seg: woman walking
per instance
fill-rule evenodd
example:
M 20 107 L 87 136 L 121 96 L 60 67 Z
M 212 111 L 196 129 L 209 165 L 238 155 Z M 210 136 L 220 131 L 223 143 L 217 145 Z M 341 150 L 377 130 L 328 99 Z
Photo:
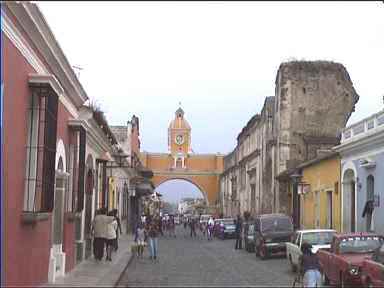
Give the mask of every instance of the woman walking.
M 158 224 L 155 222 L 157 221 L 152 221 L 149 225 L 148 238 L 149 242 L 150 254 L 150 258 L 151 260 L 155 260 L 157 259 L 158 249 L 158 232 L 159 234 Z
M 300 258 L 301 267 L 301 271 L 304 275 L 303 280 L 304 287 L 320 287 L 321 285 L 321 281 L 320 264 L 317 255 L 312 252 L 312 245 L 306 242 L 304 242 L 301 247 L 302 252 L 302 256 Z
M 117 227 L 118 225 L 116 219 L 112 216 L 113 221 L 107 225 L 107 241 L 107 255 L 106 260 L 108 261 L 112 261 L 111 257 L 112 251 L 116 246 L 117 236 L 116 238 L 117 231 Z M 109 214 L 112 215 L 112 213 Z
M 106 215 L 107 209 L 105 208 L 100 208 L 92 223 L 92 232 L 94 235 L 94 241 L 93 245 L 94 249 L 93 250 L 95 259 L 100 261 L 103 257 L 104 251 L 104 247 L 106 242 L 107 236 L 107 226 L 114 221 L 114 217 L 110 217 Z

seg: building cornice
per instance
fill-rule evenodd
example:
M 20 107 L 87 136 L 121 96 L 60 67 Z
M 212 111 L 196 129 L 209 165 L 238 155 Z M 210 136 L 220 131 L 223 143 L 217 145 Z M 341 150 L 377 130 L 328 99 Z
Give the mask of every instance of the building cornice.
M 52 32 L 44 17 L 36 4 L 28 2 L 3 2 L 13 14 L 33 43 L 42 55 L 52 71 L 57 77 L 66 92 L 67 96 L 72 100 L 76 107 L 80 107 L 88 98 L 85 91 L 74 72 Z
M 374 131 L 377 133 L 367 134 L 364 137 L 357 139 L 354 141 L 346 142 L 334 147 L 333 146 L 333 150 L 338 152 L 343 155 L 346 154 L 351 154 L 355 152 L 355 151 L 362 150 L 360 149 L 367 146 L 371 146 L 377 144 L 384 143 L 384 129 L 382 129 L 378 131 Z

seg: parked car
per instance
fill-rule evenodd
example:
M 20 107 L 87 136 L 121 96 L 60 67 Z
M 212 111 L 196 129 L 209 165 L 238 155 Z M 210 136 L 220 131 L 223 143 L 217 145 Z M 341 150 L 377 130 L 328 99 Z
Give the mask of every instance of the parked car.
M 262 260 L 267 259 L 270 255 L 275 254 L 283 254 L 285 257 L 286 251 L 286 243 L 291 241 L 291 238 L 294 232 L 293 228 L 292 217 L 282 214 L 262 214 L 255 217 L 254 232 L 255 250 L 256 256 L 259 256 Z
M 370 259 L 367 259 L 362 262 L 361 271 L 361 278 L 362 282 L 365 287 L 384 287 L 384 242 L 380 248 L 376 249 L 376 250 Z
M 255 248 L 254 233 L 254 223 L 246 223 L 244 227 L 244 242 L 245 250 L 248 252 L 254 252 Z
M 226 218 L 222 219 L 219 219 L 219 223 L 218 230 L 217 234 L 219 238 L 223 240 L 227 238 L 234 238 L 235 236 L 235 228 L 236 228 L 234 219 L 232 218 Z
M 372 233 L 362 232 L 360 233 L 355 233 L 335 234 L 333 237 L 330 251 L 320 250 L 317 253 L 323 272 L 324 283 L 327 285 L 331 284 L 343 287 L 357 285 L 362 287 L 361 270 L 363 261 L 367 258 L 371 258 L 375 250 L 379 248 L 384 241 L 384 236 Z
M 318 249 L 323 249 L 330 250 L 332 240 L 333 236 L 337 231 L 330 229 L 309 229 L 307 230 L 300 230 L 296 231 L 291 242 L 286 243 L 287 249 L 287 258 L 291 265 L 292 271 L 296 271 L 299 264 L 299 257 L 302 255 L 301 248 L 302 243 L 307 242 L 313 246 L 314 253 L 316 253 Z

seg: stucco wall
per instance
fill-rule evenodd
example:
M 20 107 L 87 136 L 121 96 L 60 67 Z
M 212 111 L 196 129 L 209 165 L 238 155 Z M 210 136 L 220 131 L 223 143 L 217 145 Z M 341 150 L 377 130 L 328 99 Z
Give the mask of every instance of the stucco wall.
M 373 215 L 374 230 L 379 233 L 384 234 L 384 151 L 379 153 L 369 155 L 370 158 L 376 162 L 376 167 L 368 169 L 359 166 L 359 160 L 354 160 L 353 162 L 357 168 L 357 176 L 359 179 L 359 183 L 361 183 L 361 188 L 357 190 L 357 211 L 356 209 L 357 215 L 357 231 L 366 231 L 366 218 L 363 218 L 362 215 L 365 204 L 367 200 L 367 177 L 371 174 L 374 178 L 374 194 L 379 195 L 380 201 L 380 207 L 375 207 Z
M 4 84 L 4 149 L 3 160 L 4 166 L 5 214 L 6 221 L 5 232 L 5 268 L 6 285 L 21 285 L 32 286 L 46 281 L 48 274 L 49 247 L 51 239 L 51 217 L 46 221 L 40 222 L 35 226 L 23 226 L 20 221 L 23 208 L 26 154 L 27 130 L 27 111 L 29 107 L 30 91 L 28 85 L 28 73 L 35 73 L 34 69 L 30 66 L 22 55 L 2 32 L 3 58 L 3 69 L 8 72 L 3 74 Z
M 303 168 L 303 176 L 302 181 L 306 183 L 310 184 L 310 192 L 301 196 L 304 205 L 303 214 L 301 218 L 303 224 L 306 229 L 316 228 L 316 205 L 319 205 L 319 228 L 328 228 L 327 223 L 328 204 L 327 201 L 327 191 L 332 191 L 332 221 L 333 223 L 332 228 L 340 231 L 341 227 L 340 210 L 341 206 L 340 199 L 340 159 L 338 156 L 333 158 L 322 160 L 319 162 Z M 320 204 L 316 202 L 315 192 L 319 193 Z

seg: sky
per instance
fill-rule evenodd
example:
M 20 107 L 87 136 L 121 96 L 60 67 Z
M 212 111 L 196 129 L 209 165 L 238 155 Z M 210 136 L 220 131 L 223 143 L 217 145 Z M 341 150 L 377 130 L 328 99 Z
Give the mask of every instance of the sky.
M 292 60 L 328 60 L 342 63 L 346 67 L 360 99 L 348 123 L 352 124 L 384 108 L 383 100 L 384 90 L 384 2 L 378 2 L 187 2 L 58 2 L 38 2 L 38 4 L 71 65 L 81 67 L 80 80 L 92 102 L 96 102 L 104 111 L 110 125 L 124 125 L 134 114 L 139 117 L 140 127 L 141 150 L 149 152 L 167 152 L 167 128 L 181 102 L 185 117 L 192 127 L 192 149 L 197 153 L 230 153 L 236 145 L 236 137 L 250 118 L 261 110 L 265 97 L 274 95 L 276 73 L 281 62 Z

